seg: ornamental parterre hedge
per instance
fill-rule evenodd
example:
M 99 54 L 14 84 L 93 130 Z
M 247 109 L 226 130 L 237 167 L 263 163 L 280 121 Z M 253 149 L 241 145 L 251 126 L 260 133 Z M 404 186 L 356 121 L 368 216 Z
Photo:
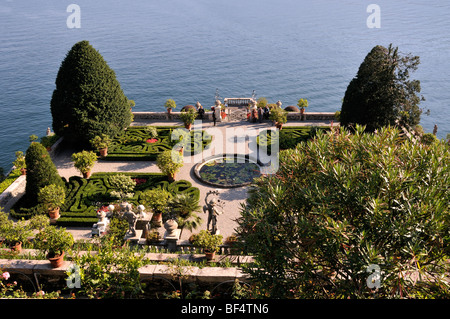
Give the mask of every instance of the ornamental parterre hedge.
M 93 173 L 90 179 L 85 179 L 78 176 L 71 177 L 66 183 L 66 198 L 65 203 L 61 208 L 61 217 L 58 219 L 57 224 L 64 227 L 71 226 L 90 226 L 98 221 L 97 214 L 97 210 L 106 205 L 117 202 L 117 199 L 113 198 L 109 194 L 112 189 L 108 181 L 109 176 L 113 174 L 122 174 L 131 176 L 136 182 L 135 193 L 133 197 L 127 200 L 135 206 L 140 204 L 142 192 L 149 189 L 158 188 L 166 189 L 174 195 L 182 193 L 190 194 L 198 200 L 200 196 L 199 188 L 193 187 L 189 181 L 181 180 L 169 183 L 166 175 L 158 173 Z M 42 209 L 37 206 L 30 209 L 26 209 L 16 208 L 10 212 L 14 218 L 28 218 L 37 213 L 42 213 Z
M 146 126 L 131 126 L 120 134 L 113 138 L 108 150 L 108 155 L 103 159 L 108 160 L 143 160 L 154 161 L 159 154 L 168 149 L 172 149 L 178 140 L 171 141 L 171 134 L 176 129 L 183 129 L 183 126 L 156 126 L 158 134 L 156 141 L 152 140 L 146 130 Z M 184 150 L 185 154 L 190 154 L 192 155 L 200 153 L 210 145 L 212 138 L 205 130 L 191 130 L 191 143 L 186 146 Z
M 279 137 L 279 149 L 281 150 L 295 148 L 298 143 L 305 141 L 313 137 L 320 132 L 325 132 L 329 130 L 329 127 L 317 127 L 313 126 L 303 127 L 294 127 L 284 126 L 281 131 L 277 131 L 267 130 L 261 131 L 257 138 L 257 145 L 267 147 L 267 151 L 270 156 L 271 146 L 274 138 Z

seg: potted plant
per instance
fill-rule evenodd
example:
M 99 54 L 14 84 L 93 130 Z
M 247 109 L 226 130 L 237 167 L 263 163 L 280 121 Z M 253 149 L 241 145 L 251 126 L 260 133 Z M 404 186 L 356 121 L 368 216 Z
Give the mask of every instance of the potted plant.
M 284 123 L 285 124 L 287 121 L 287 114 L 288 112 L 280 108 L 273 108 L 270 112 L 270 116 L 269 118 L 274 122 L 276 127 L 281 130 Z
M 144 191 L 141 196 L 143 204 L 149 209 L 153 210 L 152 224 L 158 227 L 162 227 L 162 215 L 167 209 L 169 200 L 172 196 L 170 192 L 160 188 L 155 188 L 148 190 Z
M 198 203 L 199 203 L 198 199 L 193 196 L 189 194 L 178 194 L 169 200 L 169 204 L 168 206 L 172 208 L 172 212 L 177 218 L 177 222 L 180 228 L 183 229 L 185 228 L 192 232 L 192 230 L 197 228 L 202 223 L 202 219 L 194 212 L 200 211 L 201 207 Z
M 173 111 L 171 110 L 176 108 L 176 102 L 172 99 L 167 99 L 165 103 L 165 107 L 167 110 L 168 114 L 172 114 L 170 113 Z
M 188 109 L 190 110 L 180 112 L 180 118 L 183 122 L 185 126 L 186 129 L 190 130 L 198 114 L 199 113 L 192 109 Z
M 49 214 L 51 222 L 54 223 L 60 216 L 60 207 L 64 204 L 65 200 L 65 191 L 63 187 L 52 184 L 47 186 L 46 186 L 39 190 L 38 195 L 38 202 L 43 204 L 46 208 Z
M 15 167 L 21 171 L 22 175 L 26 175 L 26 166 L 25 157 L 22 151 L 17 151 L 16 153 L 15 151 L 16 160 L 12 163 Z
M 64 256 L 66 251 L 72 247 L 74 243 L 73 237 L 71 233 L 67 232 L 65 228 L 61 228 L 54 226 L 49 225 L 43 229 L 36 235 L 35 240 L 37 248 L 46 253 L 46 257 L 50 262 L 53 268 L 57 268 L 62 265 Z
M 216 252 L 218 252 L 222 243 L 223 237 L 222 235 L 212 234 L 208 231 L 207 230 L 203 230 L 193 238 L 193 245 L 197 247 L 202 248 L 205 254 L 207 260 L 212 260 L 214 257 Z
M 304 110 L 307 106 L 308 108 L 308 101 L 305 99 L 299 99 L 297 105 L 300 107 L 301 119 L 304 120 Z
M 109 136 L 105 134 L 101 134 L 101 136 L 95 136 L 90 142 L 93 147 L 99 151 L 101 157 L 106 157 L 108 153 L 108 148 L 111 142 L 111 140 Z
M 75 168 L 81 172 L 84 178 L 89 178 L 91 174 L 91 170 L 93 167 L 97 159 L 97 155 L 92 151 L 87 151 L 83 150 L 83 151 L 76 153 L 72 154 L 72 160 L 74 163 Z
M 6 244 L 8 244 L 12 251 L 19 252 L 22 250 L 22 245 L 27 239 L 33 235 L 33 234 L 27 221 L 21 220 L 14 222 L 12 220 L 8 219 L 5 213 L 1 214 L 5 214 L 6 218 L 1 218 L 3 221 L 1 226 L 0 224 L 0 234 Z
M 159 154 L 156 160 L 156 163 L 161 172 L 167 175 L 172 183 L 175 180 L 176 174 L 183 165 L 183 158 L 182 154 L 178 151 L 174 150 L 167 150 Z

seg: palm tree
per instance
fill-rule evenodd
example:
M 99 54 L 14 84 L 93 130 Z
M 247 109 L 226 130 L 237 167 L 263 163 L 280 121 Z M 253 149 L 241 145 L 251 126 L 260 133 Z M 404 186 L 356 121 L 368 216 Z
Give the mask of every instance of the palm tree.
M 198 200 L 188 194 L 178 194 L 171 198 L 168 206 L 172 207 L 172 213 L 176 216 L 177 222 L 180 228 L 183 229 L 185 228 L 191 231 L 201 225 L 202 219 L 194 212 L 198 212 L 201 208 L 198 204 Z

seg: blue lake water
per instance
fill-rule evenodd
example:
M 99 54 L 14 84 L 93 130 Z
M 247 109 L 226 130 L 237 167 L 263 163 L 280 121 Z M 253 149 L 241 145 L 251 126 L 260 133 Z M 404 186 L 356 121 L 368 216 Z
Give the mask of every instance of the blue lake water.
M 308 111 L 338 111 L 347 86 L 354 76 L 367 53 L 377 44 L 388 46 L 391 42 L 402 52 L 420 56 L 421 64 L 412 77 L 421 81 L 422 93 L 427 100 L 420 105 L 431 114 L 422 116 L 421 124 L 427 132 L 432 132 L 434 124 L 438 124 L 438 137 L 443 139 L 450 130 L 450 32 L 450 2 L 446 0 L 434 0 L 376 1 L 381 9 L 381 28 L 368 28 L 366 22 L 370 14 L 366 12 L 367 6 L 375 1 L 352 0 L 335 1 L 331 0 L 302 1 L 298 0 L 140 0 L 129 1 L 45 0 L 40 1 L 0 0 L 0 166 L 9 169 L 16 150 L 26 151 L 30 134 L 42 136 L 51 125 L 50 102 L 56 76 L 61 62 L 74 43 L 87 39 L 102 55 L 115 72 L 127 97 L 136 101 L 135 111 L 153 111 L 164 110 L 163 105 L 167 98 L 172 98 L 181 106 L 199 101 L 205 106 L 212 106 L 217 88 L 221 97 L 250 97 L 254 89 L 257 97 L 265 96 L 270 102 L 283 101 L 283 106 L 294 105 L 299 98 L 308 98 L 309 104 Z M 81 28 L 68 28 L 66 21 L 70 14 L 65 10 L 72 2 L 80 6 Z

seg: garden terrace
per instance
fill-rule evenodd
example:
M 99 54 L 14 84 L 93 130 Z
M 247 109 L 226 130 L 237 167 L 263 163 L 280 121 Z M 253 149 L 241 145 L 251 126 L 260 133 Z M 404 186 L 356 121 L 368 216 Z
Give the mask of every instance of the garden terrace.
M 192 186 L 191 182 L 184 180 L 180 180 L 170 183 L 166 175 L 159 173 L 95 173 L 88 179 L 77 176 L 70 177 L 66 184 L 66 199 L 64 204 L 61 208 L 61 216 L 56 223 L 61 226 L 86 226 L 90 227 L 98 221 L 97 212 L 102 206 L 106 206 L 111 203 L 118 202 L 116 198 L 110 196 L 110 192 L 113 190 L 108 180 L 111 175 L 116 174 L 121 174 L 130 176 L 136 181 L 136 185 L 133 197 L 126 200 L 135 206 L 140 204 L 142 191 L 158 187 L 167 190 L 173 194 L 187 193 L 192 195 L 198 200 L 200 196 L 197 188 Z M 21 217 L 28 218 L 37 213 L 41 212 L 37 206 L 28 209 L 20 206 L 23 202 L 19 201 L 11 212 L 12 217 L 20 219 Z
M 156 138 L 152 139 L 146 129 L 146 126 L 131 126 L 126 130 L 113 138 L 111 144 L 108 149 L 108 155 L 103 159 L 108 160 L 137 160 L 154 161 L 159 154 L 166 150 L 171 150 L 178 140 L 171 140 L 171 135 L 174 130 L 184 128 L 181 126 L 156 126 L 158 134 Z M 184 149 L 184 153 L 192 155 L 200 153 L 209 146 L 212 140 L 211 136 L 203 130 L 190 130 L 191 139 L 191 143 L 187 144 Z

